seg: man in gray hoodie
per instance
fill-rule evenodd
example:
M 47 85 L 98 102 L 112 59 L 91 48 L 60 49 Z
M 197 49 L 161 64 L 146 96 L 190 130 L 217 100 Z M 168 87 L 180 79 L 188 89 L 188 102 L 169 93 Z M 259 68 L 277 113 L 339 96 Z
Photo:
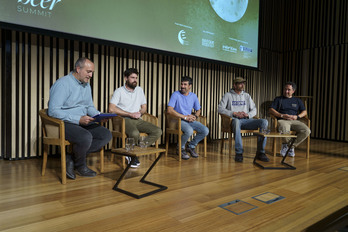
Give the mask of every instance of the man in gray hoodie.
M 268 125 L 268 121 L 265 119 L 256 119 L 252 118 L 256 115 L 256 107 L 251 97 L 248 93 L 244 92 L 245 84 L 246 80 L 241 77 L 237 77 L 233 82 L 233 88 L 228 92 L 224 95 L 218 106 L 218 113 L 226 115 L 232 118 L 232 130 L 234 134 L 235 144 L 235 150 L 236 154 L 235 159 L 236 162 L 243 162 L 243 148 L 242 139 L 241 135 L 240 130 L 244 129 L 249 130 L 263 129 L 267 129 Z M 267 162 L 270 160 L 265 154 L 265 149 L 267 138 L 263 139 L 259 136 L 257 146 L 257 159 Z

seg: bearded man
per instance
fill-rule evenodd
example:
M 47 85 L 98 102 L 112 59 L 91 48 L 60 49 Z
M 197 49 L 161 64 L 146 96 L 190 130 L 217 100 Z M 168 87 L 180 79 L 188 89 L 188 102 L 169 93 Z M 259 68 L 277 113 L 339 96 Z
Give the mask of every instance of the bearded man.
M 114 113 L 125 118 L 125 131 L 128 138 L 134 138 L 136 144 L 138 144 L 140 133 L 144 133 L 149 134 L 144 141 L 151 145 L 162 135 L 162 130 L 158 127 L 152 124 L 141 119 L 142 115 L 147 112 L 147 104 L 143 89 L 141 87 L 137 86 L 137 82 L 139 73 L 137 69 L 133 68 L 129 68 L 124 71 L 124 75 L 125 85 L 115 90 L 113 95 L 110 101 L 109 108 L 109 113 Z M 131 165 L 132 168 L 138 167 L 140 164 L 137 157 Z M 128 157 L 128 163 L 130 160 Z

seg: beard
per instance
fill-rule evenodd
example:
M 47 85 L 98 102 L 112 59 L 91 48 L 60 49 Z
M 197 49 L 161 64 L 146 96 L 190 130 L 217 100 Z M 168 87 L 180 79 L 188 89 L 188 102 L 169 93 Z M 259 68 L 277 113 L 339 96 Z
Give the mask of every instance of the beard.
M 183 94 L 184 94 L 188 91 L 184 88 L 181 88 L 180 92 Z
M 128 87 L 134 90 L 136 88 L 137 84 L 137 82 L 129 83 L 127 80 L 126 83 L 127 87 Z

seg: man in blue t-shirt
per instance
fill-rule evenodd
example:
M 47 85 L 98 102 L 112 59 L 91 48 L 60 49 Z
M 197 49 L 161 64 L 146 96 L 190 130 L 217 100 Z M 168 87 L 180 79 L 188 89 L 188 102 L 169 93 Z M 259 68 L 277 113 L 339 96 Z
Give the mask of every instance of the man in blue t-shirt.
M 280 131 L 296 131 L 297 138 L 294 143 L 289 152 L 290 157 L 295 157 L 294 147 L 296 147 L 301 143 L 309 136 L 311 132 L 309 128 L 304 123 L 299 120 L 307 115 L 307 112 L 303 103 L 300 98 L 293 97 L 293 95 L 296 90 L 296 84 L 292 82 L 288 82 L 284 84 L 283 92 L 283 96 L 277 97 L 274 100 L 269 110 L 270 114 L 271 114 L 278 118 L 278 127 Z M 288 149 L 288 145 L 289 137 L 288 139 L 284 139 L 280 153 L 284 157 Z
M 182 159 L 186 160 L 190 158 L 190 157 L 186 152 L 185 146 L 188 140 L 192 136 L 194 129 L 197 133 L 196 135 L 188 145 L 187 150 L 193 158 L 197 158 L 198 154 L 196 153 L 195 148 L 199 142 L 205 138 L 209 134 L 209 129 L 205 126 L 196 120 L 199 116 L 201 112 L 201 107 L 198 100 L 197 95 L 191 92 L 192 84 L 192 78 L 185 76 L 181 78 L 181 90 L 173 93 L 168 104 L 168 114 L 181 118 L 181 129 L 183 132 L 181 139 L 182 143 L 182 147 L 177 149 L 181 149 L 181 153 Z M 194 109 L 194 113 L 192 113 L 192 109 Z M 177 152 L 179 155 L 179 150 Z

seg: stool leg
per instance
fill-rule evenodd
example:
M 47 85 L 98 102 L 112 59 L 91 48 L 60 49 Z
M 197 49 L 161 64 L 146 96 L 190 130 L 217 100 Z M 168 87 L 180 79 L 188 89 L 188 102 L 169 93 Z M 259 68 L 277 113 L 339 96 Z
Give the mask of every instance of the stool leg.
M 221 155 L 223 153 L 224 141 L 224 132 L 222 132 L 222 136 L 221 145 Z
M 61 172 L 62 184 L 66 184 L 67 179 L 66 178 L 66 154 L 65 147 L 66 149 L 65 145 L 64 145 L 59 146 L 61 147 Z
M 103 147 L 100 151 L 100 172 L 103 173 L 104 171 L 104 149 Z
M 310 138 L 308 135 L 307 140 L 307 145 L 306 158 L 309 159 L 310 147 Z
M 273 153 L 274 158 L 276 155 L 276 146 L 277 148 L 276 144 L 277 142 L 277 138 L 274 138 L 273 141 L 273 148 L 272 146 Z
M 45 174 L 46 167 L 47 163 L 47 159 L 48 145 L 46 144 L 44 144 L 43 158 L 42 171 L 42 176 L 46 175 Z
M 169 155 L 168 154 L 169 142 L 169 134 L 166 133 L 166 147 L 165 156 Z
M 207 155 L 207 139 L 205 136 L 204 141 L 204 156 L 206 159 Z
M 232 133 L 229 133 L 229 154 L 231 157 L 232 153 L 232 145 L 233 141 L 232 140 Z
M 178 143 L 179 149 L 178 147 L 179 151 L 179 162 L 181 162 L 181 155 L 182 157 L 181 150 L 182 150 L 181 147 L 182 145 L 181 136 L 179 133 L 178 138 Z

